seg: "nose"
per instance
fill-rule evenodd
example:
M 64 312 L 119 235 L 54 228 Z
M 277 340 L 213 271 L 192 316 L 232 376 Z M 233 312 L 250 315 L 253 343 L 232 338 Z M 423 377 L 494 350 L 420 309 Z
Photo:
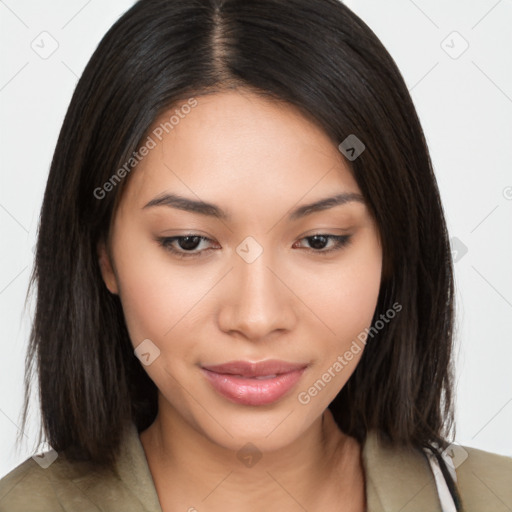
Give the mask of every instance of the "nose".
M 290 287 L 291 278 L 284 273 L 283 266 L 276 265 L 266 256 L 268 252 L 264 251 L 255 261 L 249 263 L 235 255 L 235 263 L 233 269 L 227 277 L 225 285 L 221 293 L 221 305 L 218 320 L 220 329 L 231 334 L 235 331 L 241 336 L 251 341 L 260 341 L 267 338 L 276 331 L 289 331 L 293 329 L 297 321 L 298 316 L 299 300 Z

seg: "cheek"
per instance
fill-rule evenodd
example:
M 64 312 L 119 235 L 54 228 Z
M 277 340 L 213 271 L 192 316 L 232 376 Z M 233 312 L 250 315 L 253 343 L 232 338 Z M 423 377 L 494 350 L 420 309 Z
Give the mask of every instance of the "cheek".
M 171 327 L 172 311 L 174 306 L 171 301 L 172 297 L 166 295 L 164 289 L 154 282 L 150 271 L 137 269 L 126 278 L 121 277 L 122 283 L 120 295 L 126 322 L 132 342 L 135 346 L 144 339 L 148 338 L 155 341 L 163 337 L 166 331 Z
M 119 287 L 119 293 L 128 330 L 134 348 L 145 339 L 150 339 L 162 350 L 168 349 L 173 343 L 173 354 L 179 349 L 182 355 L 194 349 L 195 341 L 186 344 L 180 343 L 178 348 L 173 340 L 185 340 L 190 337 L 190 331 L 198 326 L 197 319 L 205 315 L 205 310 L 208 306 L 207 294 L 216 284 L 219 276 L 209 270 L 202 271 L 192 266 L 181 266 L 175 262 L 170 254 L 153 241 L 144 240 L 144 236 L 129 232 L 119 236 L 118 247 L 124 250 L 119 250 L 115 258 Z
M 149 338 L 160 346 L 168 332 L 172 330 L 178 319 L 186 313 L 186 305 L 196 295 L 193 282 L 186 282 L 185 276 L 177 269 L 172 269 L 169 263 L 167 254 L 152 241 L 140 242 L 144 239 L 128 232 L 121 233 L 117 241 L 119 250 L 115 256 L 116 268 L 119 285 L 119 293 L 122 304 L 127 326 L 134 347 L 144 339 Z
M 313 276 L 309 276 L 305 285 L 312 292 L 307 294 L 308 304 L 313 312 L 322 322 L 326 336 L 326 340 L 336 340 L 341 343 L 348 343 L 371 323 L 377 303 L 380 288 L 381 274 L 381 254 L 379 245 L 371 238 L 365 243 L 360 243 L 350 251 L 344 259 L 333 265 L 327 265 Z
M 334 266 L 323 275 L 317 275 L 315 290 L 312 300 L 324 325 L 325 336 L 315 336 L 318 357 L 311 369 L 310 378 L 306 380 L 297 397 L 298 402 L 309 407 L 307 414 L 310 419 L 319 416 L 344 386 L 356 368 L 364 351 L 366 338 L 375 310 L 380 289 L 381 269 L 381 256 L 380 247 L 372 237 L 366 243 L 361 244 L 339 265 Z

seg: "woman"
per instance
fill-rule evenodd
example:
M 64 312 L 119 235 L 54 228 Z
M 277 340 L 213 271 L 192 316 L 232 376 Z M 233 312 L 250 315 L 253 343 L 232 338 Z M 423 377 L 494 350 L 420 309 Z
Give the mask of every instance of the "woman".
M 420 123 L 397 66 L 369 28 L 342 4 L 334 0 L 197 1 L 140 0 L 111 29 L 99 45 L 78 84 L 58 140 L 43 203 L 33 281 L 38 290 L 37 307 L 27 360 L 27 397 L 33 360 L 37 361 L 44 434 L 53 450 L 24 462 L 0 481 L 0 510 L 173 510 L 343 510 L 348 511 L 493 510 L 512 505 L 509 487 L 512 459 L 449 444 L 453 429 L 452 378 L 453 278 L 448 237 L 437 185 Z

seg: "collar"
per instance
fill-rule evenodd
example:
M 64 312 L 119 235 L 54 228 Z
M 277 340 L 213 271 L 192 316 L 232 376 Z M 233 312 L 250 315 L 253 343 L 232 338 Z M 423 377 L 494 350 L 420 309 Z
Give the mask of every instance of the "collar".
M 430 465 L 427 458 L 420 451 L 403 447 L 393 447 L 379 437 L 377 431 L 369 431 L 362 451 L 363 465 L 365 473 L 367 502 L 368 512 L 392 512 L 399 511 L 404 512 L 415 511 L 441 512 L 437 488 Z
M 162 512 L 160 504 L 154 483 L 136 425 L 132 423 L 127 426 L 123 434 L 119 452 L 116 464 L 117 473 L 120 479 L 139 501 L 147 512 Z

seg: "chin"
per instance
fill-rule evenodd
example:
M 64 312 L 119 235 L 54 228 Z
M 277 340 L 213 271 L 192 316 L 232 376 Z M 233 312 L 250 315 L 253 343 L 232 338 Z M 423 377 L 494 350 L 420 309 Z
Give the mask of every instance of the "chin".
M 248 443 L 252 443 L 260 452 L 272 452 L 288 446 L 304 434 L 311 426 L 316 418 L 304 417 L 304 412 L 297 406 L 288 404 L 288 406 L 278 407 L 271 410 L 263 411 L 259 408 L 248 408 L 244 411 L 222 412 L 220 408 L 215 408 L 216 413 L 215 418 L 220 424 L 207 415 L 202 417 L 198 426 L 201 433 L 212 442 L 229 450 L 236 451 Z M 218 418 L 222 418 L 221 422 Z

